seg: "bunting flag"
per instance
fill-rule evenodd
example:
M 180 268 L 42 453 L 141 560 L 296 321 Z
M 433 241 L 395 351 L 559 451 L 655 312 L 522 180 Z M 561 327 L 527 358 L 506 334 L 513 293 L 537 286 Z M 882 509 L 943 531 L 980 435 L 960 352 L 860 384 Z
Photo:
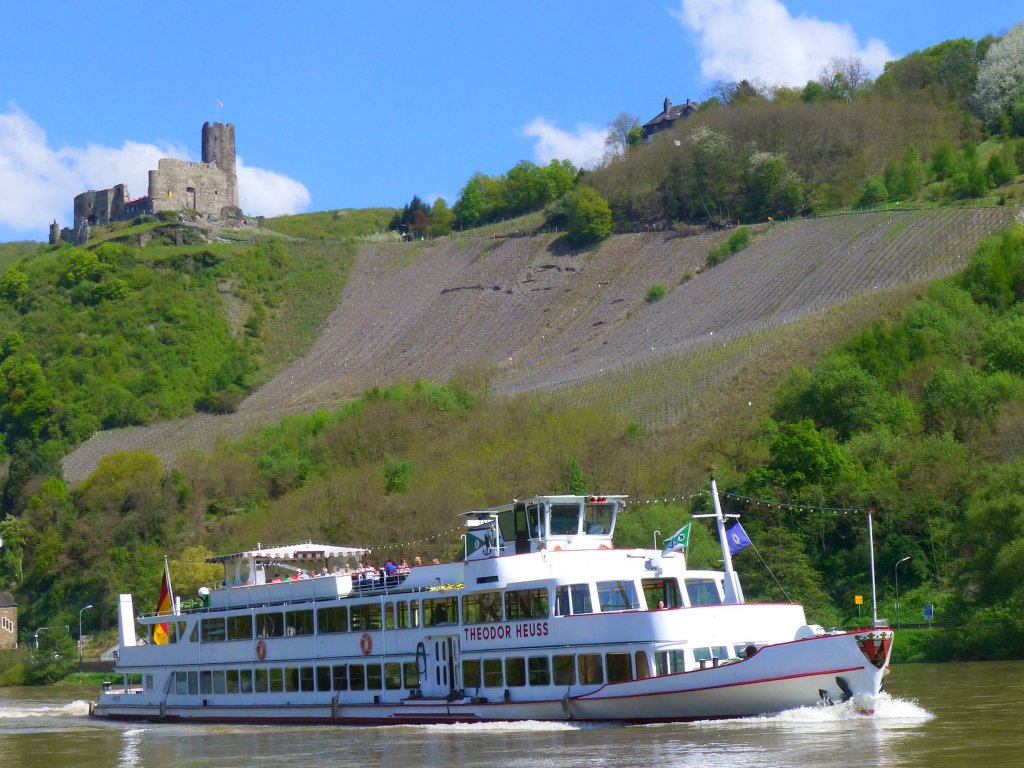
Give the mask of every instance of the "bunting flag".
M 169 573 L 168 565 L 165 558 L 165 568 L 156 610 L 156 614 L 161 615 L 167 615 L 172 613 L 173 607 L 173 595 Z M 166 622 L 153 625 L 151 640 L 153 644 L 167 644 L 169 640 L 168 626 Z
M 685 549 L 688 545 L 688 540 L 690 532 L 691 523 L 687 523 L 668 539 L 664 540 L 664 546 L 662 554 L 664 556 L 674 551 Z

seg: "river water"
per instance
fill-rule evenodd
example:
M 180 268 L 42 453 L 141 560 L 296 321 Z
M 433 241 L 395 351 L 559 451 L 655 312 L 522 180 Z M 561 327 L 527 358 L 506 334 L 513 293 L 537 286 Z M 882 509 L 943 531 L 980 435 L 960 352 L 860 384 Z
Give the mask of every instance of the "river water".
M 1004 768 L 1024 765 L 1024 743 L 1019 724 L 1024 715 L 1024 662 L 895 666 L 887 684 L 888 693 L 873 716 L 857 715 L 842 706 L 803 708 L 764 718 L 647 726 L 581 726 L 541 723 L 358 728 L 321 726 L 202 726 L 121 724 L 90 720 L 86 713 L 93 690 L 73 687 L 0 689 L 0 766 L 15 768 L 111 767 L 126 768 L 221 768 L 225 766 L 307 766 L 318 768 L 415 768 L 492 766 L 534 768 L 669 766 L 684 768 L 870 768 L 882 767 L 961 768 L 980 765 Z

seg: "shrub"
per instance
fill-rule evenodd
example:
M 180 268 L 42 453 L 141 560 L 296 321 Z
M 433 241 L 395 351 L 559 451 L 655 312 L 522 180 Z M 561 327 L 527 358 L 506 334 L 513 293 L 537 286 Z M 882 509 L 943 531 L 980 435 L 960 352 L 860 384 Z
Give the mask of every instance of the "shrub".
M 658 301 L 665 297 L 667 293 L 667 288 L 661 284 L 654 284 L 649 287 L 645 297 L 645 301 L 650 304 Z
M 857 208 L 868 208 L 886 201 L 890 196 L 884 181 L 881 177 L 873 177 L 866 182 L 859 199 L 857 203 Z
M 752 237 L 748 226 L 740 226 L 735 231 L 725 242 L 720 245 L 709 250 L 708 258 L 707 262 L 708 266 L 714 266 L 747 247 L 751 243 Z
M 612 216 L 610 208 L 602 196 L 592 188 L 583 186 L 570 195 L 568 215 L 568 237 L 575 245 L 580 245 L 597 242 L 610 236 L 612 232 Z

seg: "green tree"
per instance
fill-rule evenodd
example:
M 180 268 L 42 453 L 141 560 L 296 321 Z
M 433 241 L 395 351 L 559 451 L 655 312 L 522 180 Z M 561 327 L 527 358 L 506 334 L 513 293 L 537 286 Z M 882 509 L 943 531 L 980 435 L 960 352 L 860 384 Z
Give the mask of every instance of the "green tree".
M 564 472 L 564 480 L 565 486 L 570 494 L 581 495 L 588 494 L 589 482 L 578 459 L 574 457 L 570 457 L 566 462 Z
M 448 206 L 443 197 L 438 197 L 432 205 L 429 213 L 427 216 L 428 230 L 431 235 L 436 237 L 445 235 L 451 232 L 455 217 L 455 215 Z
M 1001 115 L 1010 111 L 1018 99 L 1024 96 L 1024 21 L 1010 29 L 1003 38 L 993 44 L 988 50 L 978 69 L 974 98 L 980 115 L 990 127 L 998 127 Z
M 581 186 L 570 196 L 568 216 L 568 237 L 573 244 L 582 245 L 599 241 L 608 237 L 612 232 L 612 216 L 610 208 L 604 198 L 591 187 Z
M 869 208 L 884 202 L 889 199 L 889 193 L 884 180 L 880 177 L 875 176 L 869 179 L 865 184 L 857 203 L 857 207 L 862 208 Z
M 5 272 L 0 280 L 0 296 L 13 306 L 18 306 L 28 292 L 29 284 L 27 275 L 15 267 L 11 267 Z
M 76 643 L 62 625 L 57 624 L 58 619 L 51 619 L 52 625 L 43 629 L 38 632 L 38 646 L 33 650 L 31 663 L 27 671 L 26 679 L 31 685 L 49 685 L 62 679 L 77 665 L 77 650 Z

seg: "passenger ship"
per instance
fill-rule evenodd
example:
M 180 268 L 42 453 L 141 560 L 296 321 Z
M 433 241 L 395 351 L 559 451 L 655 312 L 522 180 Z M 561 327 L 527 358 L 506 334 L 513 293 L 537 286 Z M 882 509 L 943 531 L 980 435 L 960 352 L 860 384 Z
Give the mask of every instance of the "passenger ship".
M 210 559 L 224 565 L 225 583 L 205 597 L 202 608 L 162 615 L 136 615 L 130 594 L 119 596 L 119 684 L 106 684 L 91 712 L 94 716 L 126 720 L 282 723 L 395 724 L 529 720 L 652 722 L 755 716 L 801 706 L 851 700 L 870 713 L 887 670 L 893 633 L 889 627 L 843 633 L 808 624 L 799 604 L 746 604 L 730 556 L 722 512 L 712 483 L 715 513 L 724 563 L 724 571 L 688 570 L 684 552 L 612 548 L 616 519 L 625 506 L 625 496 L 541 496 L 468 515 L 465 554 L 461 562 L 416 566 L 407 574 L 362 583 L 345 574 L 271 583 L 282 570 L 336 565 L 363 555 L 367 550 L 309 543 L 252 550 Z M 166 626 L 167 644 L 145 643 L 157 623 Z

